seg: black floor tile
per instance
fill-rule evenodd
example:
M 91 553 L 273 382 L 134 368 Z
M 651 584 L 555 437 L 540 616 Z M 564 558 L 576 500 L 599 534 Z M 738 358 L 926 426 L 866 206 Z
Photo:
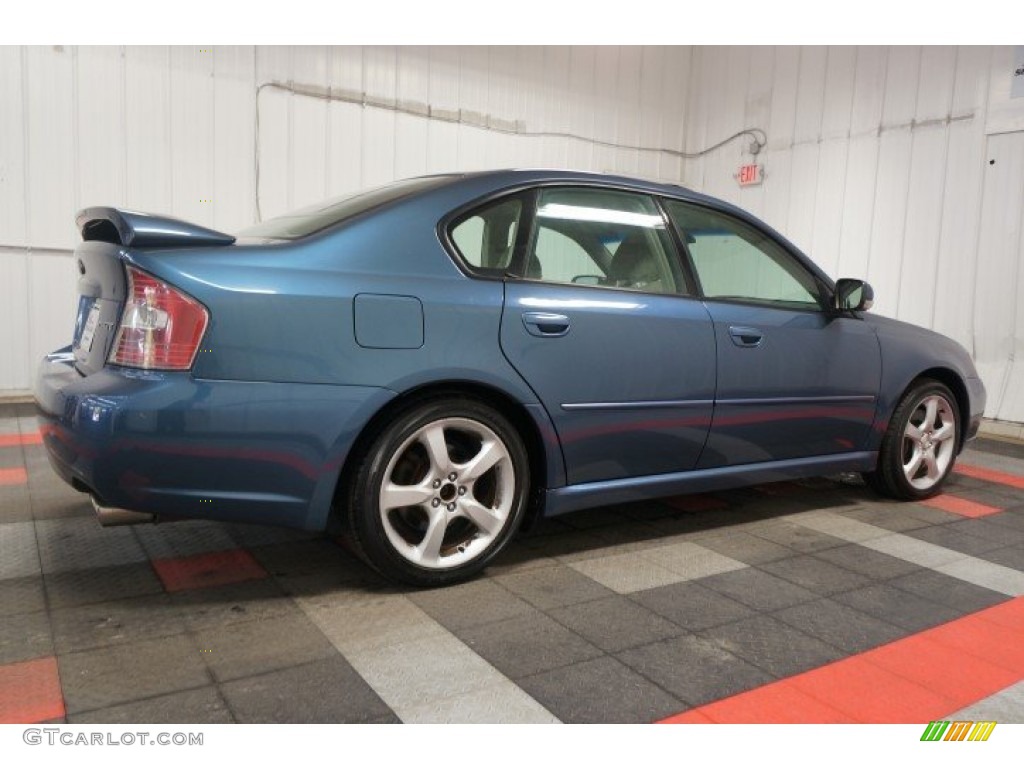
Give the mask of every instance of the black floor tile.
M 162 593 L 163 587 L 149 563 L 132 564 L 46 574 L 44 578 L 47 599 L 51 608 L 60 608 L 104 602 L 142 595 Z
M 497 576 L 494 580 L 511 592 L 542 610 L 546 610 L 613 595 L 609 589 L 569 567 L 560 564 L 553 567 L 536 569 L 517 573 Z
M 19 578 L 0 580 L 0 617 L 24 613 L 31 613 L 44 610 L 45 606 L 45 596 L 42 578 L 38 576 L 28 576 Z
M 916 632 L 959 617 L 962 612 L 920 597 L 904 590 L 899 589 L 887 583 L 873 585 L 834 596 L 835 600 L 863 612 L 912 632 Z
M 755 568 L 748 568 L 703 578 L 693 582 L 725 595 L 751 608 L 762 611 L 773 611 L 817 598 L 815 593 Z
M 757 565 L 793 556 L 796 552 L 792 549 L 744 531 L 732 531 L 719 536 L 707 537 L 700 540 L 700 545 L 728 557 L 750 565 Z
M 946 524 L 911 530 L 907 535 L 917 539 L 968 555 L 980 556 L 989 551 L 999 548 L 1000 544 L 991 540 L 970 535 L 958 530 L 950 530 Z
M 605 652 L 613 652 L 684 634 L 682 628 L 625 597 L 618 595 L 556 609 L 548 613 L 551 617 Z
M 824 599 L 777 611 L 773 616 L 809 636 L 816 638 L 849 654 L 857 653 L 898 639 L 908 634 L 905 630 L 829 599 Z
M 0 620 L 0 665 L 8 664 L 53 655 L 54 651 L 52 637 L 50 620 L 45 612 L 12 614 Z
M 1017 546 L 1002 548 L 985 553 L 983 559 L 1021 571 L 1024 571 L 1024 547 Z
M 209 685 L 212 681 L 204 660 L 193 638 L 185 634 L 171 637 L 68 654 L 58 657 L 60 679 L 67 711 L 69 715 L 165 694 Z
M 71 715 L 67 718 L 70 723 L 129 723 L 152 724 L 183 724 L 230 723 L 235 722 L 227 705 L 216 687 L 211 686 L 159 696 L 152 698 Z
M 786 677 L 824 665 L 841 657 L 842 653 L 834 647 L 801 632 L 769 616 L 762 615 L 702 631 L 699 636 L 717 643 L 727 650 L 777 677 Z
M 920 566 L 902 559 L 872 550 L 858 544 L 850 544 L 845 546 L 825 550 L 815 553 L 815 557 L 876 580 L 887 580 L 919 570 Z
M 764 564 L 760 566 L 762 570 L 823 596 L 827 596 L 838 592 L 851 590 L 871 583 L 867 577 L 813 556 L 804 555 Z
M 216 680 L 223 681 L 252 676 L 337 655 L 337 651 L 315 625 L 303 615 L 294 615 L 254 622 L 221 625 L 196 632 L 196 641 L 203 657 Z
M 372 689 L 341 656 L 336 656 L 254 677 L 248 677 L 223 684 L 222 691 L 238 721 L 253 723 L 355 723 L 373 721 L 394 721 L 394 714 Z
M 443 588 L 409 593 L 410 599 L 441 624 L 452 631 L 489 623 L 528 613 L 533 610 L 529 604 L 512 593 L 494 580 L 488 579 L 479 579 L 471 582 Z
M 611 657 L 600 657 L 522 679 L 519 683 L 524 690 L 562 721 L 569 723 L 650 723 L 685 710 L 687 705 Z
M 620 661 L 679 698 L 691 708 L 770 682 L 773 678 L 767 673 L 711 641 L 690 635 L 686 635 L 645 646 L 630 649 L 616 655 Z
M 920 597 L 951 608 L 963 614 L 974 612 L 1008 600 L 1007 595 L 984 588 L 930 569 L 924 569 L 917 572 L 892 580 L 891 585 Z
M 640 604 L 692 632 L 731 622 L 753 615 L 754 610 L 718 592 L 692 582 L 685 582 L 632 593 L 630 597 Z
M 538 611 L 532 612 L 495 623 L 466 629 L 457 633 L 461 640 L 506 676 L 514 680 L 596 657 L 602 653 L 585 640 Z
M 785 522 L 780 522 L 774 525 L 759 528 L 755 531 L 755 535 L 799 552 L 808 553 L 845 545 L 846 541 L 793 523 Z
M 166 595 L 159 594 L 121 600 L 53 610 L 50 614 L 54 630 L 56 652 L 62 654 L 127 643 L 134 643 L 142 640 L 181 634 L 185 631 L 185 625 L 177 609 Z
M 172 599 L 178 608 L 185 623 L 191 629 L 198 630 L 248 621 L 263 621 L 275 618 L 298 615 L 299 609 L 295 603 L 273 579 L 260 579 L 228 585 L 180 592 L 172 595 Z
M 992 541 L 999 547 L 1015 546 L 1024 551 L 1024 527 L 1017 529 L 1002 525 L 993 521 L 999 519 L 1003 515 L 995 515 L 989 517 L 963 520 L 943 526 L 949 530 Z

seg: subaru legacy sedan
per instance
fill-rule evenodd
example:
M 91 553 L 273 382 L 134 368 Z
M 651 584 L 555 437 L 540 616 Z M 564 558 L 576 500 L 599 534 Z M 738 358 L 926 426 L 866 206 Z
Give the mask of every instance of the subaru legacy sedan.
M 872 288 L 861 279 L 831 279 L 780 234 L 733 205 L 674 186 L 609 176 L 563 171 L 497 171 L 420 177 L 319 204 L 250 227 L 234 236 L 166 217 L 109 208 L 87 208 L 76 218 L 83 240 L 75 254 L 80 298 L 72 343 L 41 362 L 35 389 L 48 454 L 59 476 L 91 497 L 102 524 L 197 518 L 290 526 L 342 535 L 368 563 L 390 578 L 421 586 L 452 583 L 482 570 L 523 526 L 542 516 L 657 497 L 839 472 L 860 472 L 877 493 L 916 500 L 938 493 L 964 444 L 978 429 L 986 395 L 969 356 L 959 344 L 934 332 L 871 314 Z

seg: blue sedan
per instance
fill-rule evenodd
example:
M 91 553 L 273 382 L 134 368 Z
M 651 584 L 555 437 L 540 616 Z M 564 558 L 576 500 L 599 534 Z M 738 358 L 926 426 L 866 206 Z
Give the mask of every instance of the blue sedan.
M 938 493 L 965 442 L 976 435 L 986 396 L 969 355 L 958 343 L 930 331 L 870 314 L 872 288 L 856 278 L 833 281 L 781 235 L 732 205 L 674 186 L 601 175 L 558 171 L 500 171 L 421 177 L 326 202 L 257 224 L 235 237 L 177 220 L 111 208 L 86 208 L 76 219 L 84 240 L 76 251 L 80 298 L 72 343 L 41 362 L 35 389 L 50 461 L 63 479 L 91 496 L 101 522 L 108 524 L 187 518 L 276 524 L 341 533 L 366 561 L 385 575 L 415 585 L 439 585 L 466 578 L 485 567 L 519 529 L 539 516 L 662 496 L 845 471 L 861 472 L 876 492 L 907 500 Z

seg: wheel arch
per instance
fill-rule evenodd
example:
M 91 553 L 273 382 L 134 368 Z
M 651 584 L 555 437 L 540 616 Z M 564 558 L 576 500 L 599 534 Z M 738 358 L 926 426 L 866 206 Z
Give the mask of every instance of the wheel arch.
M 963 379 L 958 373 L 951 369 L 943 367 L 932 367 L 921 372 L 908 383 L 890 409 L 889 418 L 909 391 L 923 380 L 934 380 L 948 387 L 956 399 L 957 403 L 957 409 L 961 427 L 958 434 L 957 455 L 962 451 L 966 438 L 967 426 L 970 421 L 970 409 L 969 394 Z
M 562 456 L 551 456 L 552 447 L 550 439 L 555 433 L 549 422 L 540 426 L 528 407 L 506 392 L 491 385 L 465 380 L 452 380 L 421 385 L 405 391 L 387 402 L 366 422 L 345 458 L 334 490 L 332 507 L 328 521 L 328 529 L 333 531 L 341 526 L 345 512 L 339 501 L 345 500 L 361 461 L 373 440 L 386 425 L 403 413 L 425 402 L 444 397 L 470 397 L 493 407 L 509 420 L 525 443 L 530 464 L 530 497 L 526 516 L 520 529 L 528 529 L 543 514 L 543 493 L 557 472 Z M 541 429 L 551 428 L 549 439 L 545 440 Z

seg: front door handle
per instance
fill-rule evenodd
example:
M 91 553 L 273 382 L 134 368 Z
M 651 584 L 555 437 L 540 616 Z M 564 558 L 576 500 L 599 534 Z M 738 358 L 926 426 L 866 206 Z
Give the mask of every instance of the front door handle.
M 762 331 L 756 328 L 741 326 L 729 326 L 729 333 L 734 344 L 741 347 L 757 347 L 761 345 L 764 335 Z
M 564 315 L 544 312 L 527 312 L 522 315 L 524 325 L 529 334 L 540 337 L 558 337 L 565 336 L 570 328 L 570 322 L 568 317 Z

